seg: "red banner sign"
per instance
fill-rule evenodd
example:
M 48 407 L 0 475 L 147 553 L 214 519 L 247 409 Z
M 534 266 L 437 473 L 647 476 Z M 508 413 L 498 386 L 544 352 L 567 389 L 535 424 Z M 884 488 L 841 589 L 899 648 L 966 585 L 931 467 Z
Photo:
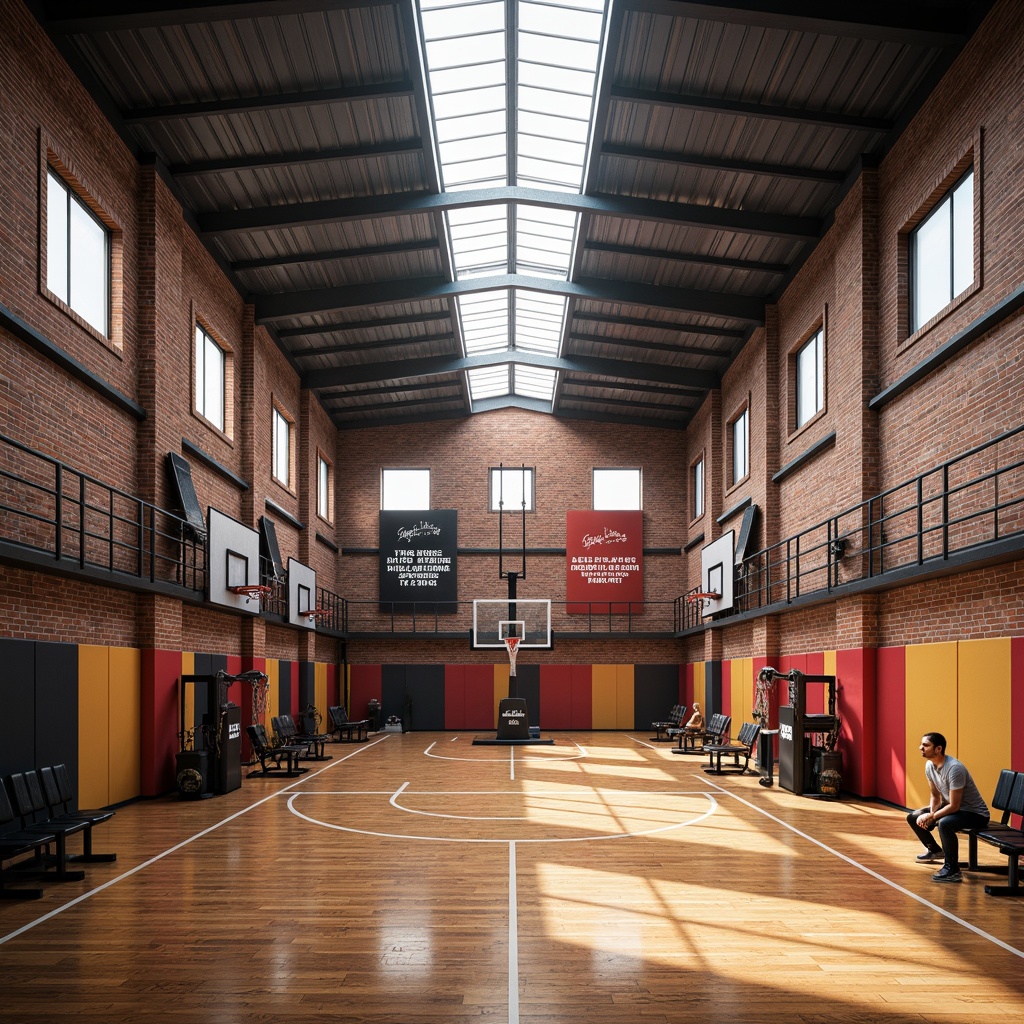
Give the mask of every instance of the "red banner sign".
M 643 513 L 639 511 L 602 511 L 580 510 L 567 512 L 566 529 L 567 576 L 566 594 L 569 614 L 643 613 Z

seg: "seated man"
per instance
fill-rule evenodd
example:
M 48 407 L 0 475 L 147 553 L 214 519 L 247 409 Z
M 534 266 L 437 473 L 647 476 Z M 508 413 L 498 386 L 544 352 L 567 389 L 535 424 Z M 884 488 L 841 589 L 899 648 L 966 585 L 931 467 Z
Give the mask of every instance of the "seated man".
M 694 711 L 690 718 L 685 724 L 684 729 L 690 732 L 698 732 L 704 730 L 704 720 L 700 710 L 700 704 L 695 701 L 693 705 Z
M 917 857 L 918 862 L 926 863 L 944 859 L 944 865 L 931 879 L 941 882 L 961 882 L 957 830 L 986 827 L 989 820 L 989 809 L 966 767 L 958 760 L 946 754 L 946 739 L 942 733 L 930 732 L 923 736 L 919 750 L 926 761 L 925 772 L 930 791 L 930 806 L 910 811 L 907 816 L 907 822 L 925 847 L 925 852 Z M 932 834 L 937 827 L 941 848 Z

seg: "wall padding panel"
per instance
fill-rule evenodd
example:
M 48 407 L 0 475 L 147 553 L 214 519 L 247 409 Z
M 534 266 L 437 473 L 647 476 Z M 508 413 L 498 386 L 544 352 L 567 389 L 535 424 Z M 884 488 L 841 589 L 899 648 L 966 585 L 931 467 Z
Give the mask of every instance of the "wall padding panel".
M 103 807 L 110 803 L 109 765 L 110 727 L 109 688 L 109 648 L 90 645 L 80 645 L 78 651 L 79 711 L 79 761 L 79 805 L 86 807 Z
M 945 734 L 951 753 L 958 749 L 957 644 L 953 642 L 917 645 L 906 648 L 906 704 L 905 763 L 907 767 L 907 807 L 924 806 L 930 801 L 919 748 L 922 735 L 926 732 L 937 731 Z
M 617 665 L 592 665 L 592 728 L 596 730 L 617 729 Z
M 987 801 L 993 792 L 1001 769 L 1010 767 L 1012 755 L 1011 713 L 1011 642 L 1009 637 L 957 642 L 958 715 L 958 744 L 948 752 L 963 761 Z
M 34 765 L 41 766 L 63 763 L 68 766 L 73 781 L 77 784 L 79 703 L 78 696 L 78 656 L 76 644 L 24 641 L 35 648 L 35 718 Z M 131 731 L 137 736 L 137 722 L 130 725 Z
M 0 674 L 0 706 L 6 723 L 31 722 L 35 716 L 35 644 L 31 641 L 0 638 L 0 663 L 4 667 Z M 12 728 L 8 724 L 0 750 L 0 776 L 5 776 L 32 766 L 35 762 L 35 731 L 24 728 Z M 77 773 L 77 759 L 68 766 Z
M 907 806 L 906 788 L 907 758 L 906 667 L 906 647 L 880 648 L 875 653 L 877 700 L 877 711 L 873 725 L 876 737 L 876 787 L 878 797 L 901 806 Z
M 109 700 L 108 705 L 110 742 L 108 756 L 109 798 L 107 803 L 119 803 L 141 795 L 141 753 L 139 731 L 142 707 L 141 696 L 141 654 L 136 648 L 109 648 Z

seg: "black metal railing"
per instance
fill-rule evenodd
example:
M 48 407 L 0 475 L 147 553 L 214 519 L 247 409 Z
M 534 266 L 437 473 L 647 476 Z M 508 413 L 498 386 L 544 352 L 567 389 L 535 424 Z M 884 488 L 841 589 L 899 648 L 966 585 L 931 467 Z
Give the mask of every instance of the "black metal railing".
M 21 550 L 37 564 L 52 563 L 55 567 L 87 574 L 108 574 L 150 584 L 166 584 L 202 593 L 206 580 L 206 558 L 204 538 L 197 536 L 183 518 L 77 470 L 56 459 L 0 433 L 0 542 Z
M 736 582 L 736 607 L 739 612 L 785 604 L 866 581 L 933 570 L 953 558 L 969 563 L 971 553 L 1024 535 L 1024 427 L 1018 427 L 752 555 L 742 563 Z

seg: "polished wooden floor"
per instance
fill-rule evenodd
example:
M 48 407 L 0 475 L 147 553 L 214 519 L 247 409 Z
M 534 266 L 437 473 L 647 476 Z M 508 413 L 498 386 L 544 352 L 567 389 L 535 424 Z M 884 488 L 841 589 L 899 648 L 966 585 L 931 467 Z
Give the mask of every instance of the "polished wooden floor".
M 85 881 L 49 887 L 38 902 L 0 902 L 0 1022 L 216 1024 L 338 1021 L 389 1024 L 457 1022 L 478 1017 L 510 1024 L 603 1024 L 613 1022 L 1008 1022 L 1024 1015 L 1024 901 L 984 896 L 985 875 L 968 876 L 962 885 L 934 884 L 901 815 L 889 807 L 850 800 L 823 802 L 760 786 L 755 776 L 705 776 L 702 758 L 679 756 L 640 733 L 555 734 L 554 746 L 473 746 L 473 735 L 410 733 L 327 747 L 334 756 L 297 779 L 246 779 L 239 791 L 195 803 L 171 797 L 128 805 L 96 832 L 96 849 L 118 851 L 117 863 L 89 865 Z

